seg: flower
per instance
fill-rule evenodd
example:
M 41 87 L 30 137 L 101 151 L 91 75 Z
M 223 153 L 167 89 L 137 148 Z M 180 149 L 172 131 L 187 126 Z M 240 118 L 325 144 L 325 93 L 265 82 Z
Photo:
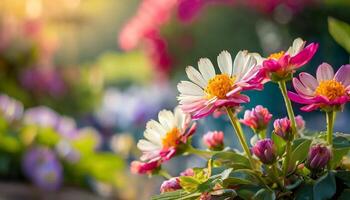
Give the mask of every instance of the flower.
M 1 94 L 0 97 L 0 116 L 5 117 L 3 118 L 10 122 L 20 120 L 21 116 L 22 118 L 23 110 L 23 106 L 19 101 L 15 100 L 4 94 Z
M 180 173 L 180 176 L 194 176 L 194 172 L 193 168 L 187 168 L 186 170 Z
M 327 164 L 331 158 L 331 153 L 328 147 L 327 147 L 322 144 L 319 144 L 312 146 L 309 151 L 306 163 L 306 166 L 311 170 L 319 170 L 324 168 Z
M 231 56 L 227 51 L 222 51 L 217 58 L 220 71 L 220 73 L 216 74 L 214 67 L 210 60 L 207 58 L 200 59 L 198 63 L 199 71 L 191 66 L 186 68 L 187 77 L 192 81 L 181 81 L 177 86 L 180 93 L 178 97 L 180 106 L 183 111 L 192 115 L 193 119 L 198 119 L 209 115 L 220 108 L 227 106 L 239 106 L 240 104 L 249 102 L 249 97 L 240 93 L 243 91 L 251 89 L 262 89 L 262 84 L 255 78 L 258 72 L 257 57 L 259 55 L 249 53 L 246 51 L 239 51 L 233 63 Z
M 268 124 L 270 121 L 272 117 L 272 115 L 267 109 L 260 105 L 257 106 L 251 110 L 246 110 L 244 116 L 244 118 L 240 120 L 240 122 L 253 129 L 255 133 L 258 133 L 266 129 Z
M 305 128 L 305 122 L 302 116 L 301 115 L 297 115 L 295 118 L 297 128 L 299 132 L 302 132 Z
M 180 181 L 178 177 L 174 177 L 170 179 L 163 182 L 161 185 L 160 189 L 161 193 L 175 191 L 183 188 L 181 187 L 180 182 Z
M 224 139 L 224 133 L 221 131 L 209 131 L 211 132 L 207 132 L 203 137 L 203 141 L 206 146 L 208 146 L 209 149 L 214 150 L 222 150 L 224 145 L 223 141 Z
M 300 73 L 298 78 L 293 78 L 293 86 L 297 93 L 292 92 L 288 92 L 288 96 L 292 101 L 306 105 L 301 108 L 301 110 L 309 112 L 310 111 L 320 108 L 325 111 L 342 109 L 346 102 L 350 101 L 350 64 L 345 65 L 341 66 L 335 75 L 332 66 L 326 63 L 322 63 L 318 68 L 316 74 L 316 79 L 311 75 L 307 73 Z
M 305 47 L 306 41 L 304 41 L 300 38 L 296 38 L 293 42 L 292 46 L 285 52 L 283 51 L 276 53 L 271 54 L 270 56 L 263 61 L 262 73 L 267 79 L 278 80 L 288 79 L 296 70 L 309 62 L 316 52 L 318 48 L 318 43 L 312 43 Z
M 57 189 L 61 186 L 63 177 L 63 171 L 62 167 L 53 151 L 47 148 L 43 147 L 36 147 L 31 149 L 24 155 L 23 164 L 23 169 L 25 174 L 34 184 L 43 189 L 51 191 Z
M 282 138 L 287 141 L 291 139 L 292 139 L 293 133 L 292 134 L 292 129 L 290 120 L 286 117 L 284 118 L 275 120 L 273 126 L 274 124 L 274 133 Z
M 252 151 L 259 159 L 262 163 L 267 164 L 272 164 L 276 161 L 277 155 L 277 149 L 274 143 L 271 139 L 261 139 L 263 140 L 259 140 L 252 148 Z
M 140 159 L 144 162 L 142 167 L 146 167 L 147 169 L 151 166 L 157 166 L 166 161 L 172 158 L 178 151 L 181 144 L 186 144 L 188 140 L 194 132 L 196 127 L 195 123 L 189 128 L 191 117 L 183 112 L 179 108 L 175 108 L 174 113 L 167 110 L 163 110 L 159 112 L 158 117 L 159 122 L 152 120 L 147 123 L 145 132 L 144 133 L 144 137 L 148 140 L 142 139 L 138 142 L 137 146 L 143 153 Z M 140 173 L 147 172 L 144 170 L 139 170 Z

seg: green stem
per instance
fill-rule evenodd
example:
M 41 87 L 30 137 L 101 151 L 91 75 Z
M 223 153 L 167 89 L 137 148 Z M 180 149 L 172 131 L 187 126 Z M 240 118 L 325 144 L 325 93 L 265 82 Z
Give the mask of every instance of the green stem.
M 164 177 L 166 179 L 171 179 L 172 177 L 166 170 L 162 169 L 160 169 L 158 173 L 159 175 Z
M 289 120 L 290 120 L 291 124 L 292 132 L 292 136 L 291 140 L 295 139 L 294 138 L 298 133 L 297 134 L 296 122 L 294 113 L 290 99 L 288 98 L 287 91 L 286 83 L 285 81 L 282 81 L 278 82 L 281 92 L 283 96 L 287 111 Z M 286 176 L 288 172 L 288 168 L 290 160 L 291 148 L 291 141 L 287 141 L 286 148 L 286 156 L 283 165 L 283 175 Z
M 336 116 L 336 112 L 332 111 L 326 113 L 327 121 L 327 142 L 328 144 L 331 148 L 332 150 L 333 140 L 333 135 L 334 121 Z M 328 163 L 328 168 L 330 171 L 331 167 L 331 159 Z
M 258 133 L 259 138 L 261 139 L 265 139 L 266 137 L 266 133 L 267 129 L 265 129 L 263 130 Z
M 189 146 L 186 151 L 187 152 L 191 154 L 193 154 L 197 155 L 206 159 L 208 159 L 214 154 L 218 152 L 214 151 L 210 151 L 197 149 L 190 145 Z
M 271 171 L 272 169 L 273 176 L 278 186 L 281 190 L 284 190 L 283 184 L 280 179 L 279 176 L 277 165 L 277 162 L 275 163 L 271 166 Z
M 226 109 L 232 125 L 235 130 L 236 134 L 237 135 L 241 145 L 245 153 L 248 157 L 250 164 L 253 170 L 254 168 L 255 170 L 255 165 L 250 150 L 248 146 L 242 130 L 242 128 L 239 121 L 233 112 L 232 109 L 227 107 Z

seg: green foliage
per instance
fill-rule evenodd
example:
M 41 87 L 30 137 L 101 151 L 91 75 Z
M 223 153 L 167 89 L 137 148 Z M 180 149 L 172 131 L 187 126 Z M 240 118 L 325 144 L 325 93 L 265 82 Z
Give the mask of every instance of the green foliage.
M 276 145 L 277 149 L 277 152 L 278 156 L 282 156 L 283 155 L 285 151 L 285 147 L 286 143 L 283 138 L 282 138 L 278 136 L 274 133 L 272 133 L 271 139 L 273 140 L 275 145 Z
M 220 152 L 215 154 L 212 158 L 212 160 L 214 164 L 214 166 L 222 166 L 231 167 L 235 169 L 248 168 L 250 168 L 250 166 L 248 158 L 238 153 L 231 151 L 228 151 L 224 152 Z
M 345 48 L 346 51 L 350 53 L 350 25 L 340 20 L 330 17 L 328 19 L 328 25 L 329 31 L 332 36 L 336 42 L 344 48 Z
M 264 188 L 260 190 L 254 195 L 253 199 L 256 200 L 275 200 L 276 198 L 276 196 L 274 192 L 270 190 Z
M 316 200 L 324 200 L 331 199 L 335 193 L 336 191 L 336 184 L 335 179 L 334 172 L 329 172 L 326 174 L 318 179 L 314 185 L 313 190 L 313 199 Z
M 290 163 L 291 166 L 289 167 L 294 167 L 296 162 L 303 162 L 306 158 L 308 154 L 309 148 L 311 144 L 312 141 L 308 139 L 302 138 L 300 138 L 293 141 L 291 158 Z

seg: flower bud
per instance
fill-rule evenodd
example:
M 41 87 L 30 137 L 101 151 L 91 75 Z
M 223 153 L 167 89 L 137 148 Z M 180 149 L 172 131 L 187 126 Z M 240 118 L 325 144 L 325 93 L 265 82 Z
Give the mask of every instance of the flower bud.
M 309 151 L 306 163 L 306 166 L 311 170 L 319 170 L 324 168 L 328 163 L 331 158 L 331 152 L 328 147 L 325 146 L 321 144 L 317 144 L 317 145 L 312 146 Z
M 299 115 L 295 117 L 297 129 L 298 129 L 298 132 L 302 132 L 305 128 L 305 122 L 302 116 L 300 115 Z
M 281 119 L 276 119 L 274 122 L 274 133 L 279 136 L 283 138 L 283 139 L 287 141 L 291 140 L 293 135 L 292 130 L 291 124 L 290 120 L 286 117 Z
M 211 132 L 211 131 L 207 133 L 203 136 L 203 141 L 206 146 L 211 150 L 217 150 L 215 151 L 221 150 L 223 149 L 224 143 L 223 144 L 224 137 L 224 133 L 221 131 L 215 131 Z
M 267 109 L 260 105 L 257 106 L 251 110 L 246 110 L 244 116 L 244 118 L 240 120 L 240 122 L 253 129 L 255 133 L 258 133 L 266 129 L 272 117 L 272 116 Z
M 276 161 L 277 155 L 277 149 L 274 143 L 271 139 L 261 139 L 263 140 L 259 140 L 252 148 L 252 151 L 254 155 L 255 155 L 259 158 L 262 163 L 267 164 L 272 164 Z
M 191 168 L 189 168 L 184 171 L 180 173 L 180 176 L 194 176 L 194 170 Z
M 161 193 L 174 191 L 177 190 L 181 189 L 182 187 L 180 185 L 180 181 L 178 177 L 174 177 L 170 179 L 163 182 L 161 185 L 160 189 Z

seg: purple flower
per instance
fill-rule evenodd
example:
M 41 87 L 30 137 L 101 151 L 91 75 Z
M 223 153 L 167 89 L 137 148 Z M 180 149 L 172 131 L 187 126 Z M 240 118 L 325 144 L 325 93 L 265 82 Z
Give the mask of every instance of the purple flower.
M 0 97 L 0 115 L 10 122 L 19 120 L 22 117 L 23 113 L 23 106 L 19 101 L 15 100 L 4 94 L 1 94 Z
M 43 127 L 50 127 L 54 128 L 58 122 L 58 121 L 60 117 L 56 112 L 49 108 L 44 106 L 39 106 L 41 107 L 36 107 L 28 109 L 26 111 L 24 114 L 24 123 L 26 124 L 33 125 L 37 125 Z
M 252 148 L 252 152 L 259 158 L 262 163 L 267 164 L 272 164 L 276 161 L 277 155 L 277 149 L 274 143 L 271 139 L 261 139 L 263 140 L 259 140 Z
M 178 177 L 174 177 L 170 179 L 163 182 L 161 185 L 160 189 L 161 193 L 174 191 L 177 190 L 181 189 L 182 187 L 180 185 L 180 181 Z
M 45 190 L 50 190 L 48 191 L 57 190 L 61 186 L 63 177 L 63 172 L 62 167 L 55 154 L 50 149 L 43 147 L 36 147 L 31 149 L 24 155 L 22 167 L 25 175 L 36 185 L 41 188 Z
M 322 144 L 319 144 L 312 146 L 309 151 L 306 163 L 306 166 L 311 170 L 320 170 L 324 168 L 328 163 L 331 158 L 331 153 L 328 147 L 327 147 Z
M 58 120 L 56 125 L 55 126 L 56 131 L 62 135 L 64 137 L 72 139 L 72 138 L 76 138 L 78 134 L 77 126 L 75 121 L 74 120 L 74 119 L 67 117 L 60 117 Z

